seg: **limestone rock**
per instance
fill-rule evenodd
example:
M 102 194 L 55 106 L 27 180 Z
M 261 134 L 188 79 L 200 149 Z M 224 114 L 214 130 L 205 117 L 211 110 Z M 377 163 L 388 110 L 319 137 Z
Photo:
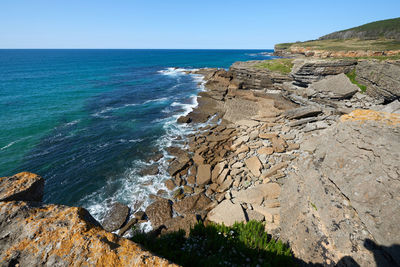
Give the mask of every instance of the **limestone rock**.
M 353 84 L 345 74 L 343 73 L 336 75 L 327 77 L 319 81 L 312 83 L 309 88 L 321 94 L 321 96 L 333 99 L 347 99 L 351 97 L 360 90 L 357 85 Z M 399 74 L 400 76 L 400 71 Z
M 342 73 L 347 73 L 354 69 L 358 61 L 348 59 L 344 60 L 340 59 L 334 60 L 310 59 L 298 59 L 293 61 L 294 65 L 292 69 L 291 75 L 295 81 L 295 84 L 305 87 L 311 83 L 322 79 L 326 76 L 332 75 L 336 75 Z
M 178 213 L 182 215 L 188 213 L 195 213 L 204 210 L 211 202 L 211 200 L 206 196 L 202 193 L 187 197 L 180 201 L 173 204 L 173 209 Z
M 257 150 L 258 155 L 259 154 L 269 155 L 273 154 L 274 150 L 273 147 L 263 147 Z
M 139 175 L 143 176 L 150 175 L 157 175 L 159 172 L 158 165 L 156 164 L 152 164 L 154 165 L 147 166 L 139 172 Z
M 208 213 L 208 220 L 209 220 L 216 223 L 223 223 L 227 226 L 231 226 L 236 222 L 245 222 L 246 220 L 242 207 L 238 204 L 234 204 L 229 200 L 224 200 Z
M 247 167 L 251 172 L 254 176 L 259 177 L 261 173 L 260 171 L 262 167 L 262 165 L 257 156 L 254 156 L 250 158 L 245 160 L 245 163 Z
M 211 165 L 207 164 L 202 164 L 204 165 L 199 165 L 197 171 L 197 175 L 196 179 L 197 185 L 201 186 L 206 185 L 211 181 Z
M 107 212 L 102 223 L 103 228 L 108 231 L 112 232 L 122 227 L 122 226 L 126 221 L 128 217 L 129 213 L 129 207 L 121 203 L 117 202 L 112 205 L 111 209 Z
M 169 200 L 165 199 L 159 199 L 151 204 L 146 208 L 145 212 L 147 216 L 151 222 L 153 227 L 157 228 L 165 223 L 168 219 L 172 218 L 172 210 L 171 205 Z
M 172 218 L 165 222 L 166 231 L 163 231 L 163 233 L 175 232 L 180 230 L 184 230 L 186 235 L 184 236 L 189 237 L 190 230 L 198 223 L 198 220 L 195 214 L 189 214 L 184 217 L 180 217 L 180 216 Z
M 281 189 L 279 185 L 276 183 L 269 183 L 265 184 L 260 184 L 255 186 L 238 192 L 234 195 L 235 199 L 235 201 L 252 204 L 257 204 L 259 205 L 265 200 L 277 199 L 279 197 Z
M 7 177 L 0 177 L 0 201 L 15 201 L 19 200 L 34 201 L 41 201 L 43 196 L 44 184 L 44 179 L 41 177 L 35 174 L 27 172 L 22 172 L 13 176 Z
M 322 112 L 321 108 L 314 106 L 304 106 L 306 107 L 301 107 L 289 110 L 285 112 L 285 116 L 289 119 L 299 119 L 308 117 L 312 117 L 322 113 Z
M 357 64 L 356 71 L 356 78 L 361 84 L 366 85 L 367 89 L 366 93 L 376 98 L 382 98 L 387 102 L 395 100 L 400 98 L 400 65 L 393 62 L 382 62 L 376 61 L 369 60 L 365 61 L 361 61 Z
M 285 151 L 287 145 L 284 139 L 279 137 L 273 137 L 271 141 L 274 152 L 281 153 Z
M 281 237 L 289 242 L 295 256 L 307 262 L 327 264 L 337 263 L 343 256 L 350 256 L 361 266 L 374 266 L 378 263 L 382 266 L 391 266 L 400 265 L 400 255 L 395 245 L 400 243 L 400 209 L 400 188 L 399 173 L 400 151 L 400 116 L 376 111 L 357 110 L 341 117 L 341 121 L 335 126 L 321 132 L 319 136 L 305 141 L 313 143 L 314 152 L 304 156 L 295 161 L 296 169 L 283 185 L 280 197 L 281 207 Z
M 247 221 L 253 220 L 258 221 L 264 221 L 265 217 L 264 215 L 256 211 L 252 210 L 246 210 L 245 213 L 246 213 Z

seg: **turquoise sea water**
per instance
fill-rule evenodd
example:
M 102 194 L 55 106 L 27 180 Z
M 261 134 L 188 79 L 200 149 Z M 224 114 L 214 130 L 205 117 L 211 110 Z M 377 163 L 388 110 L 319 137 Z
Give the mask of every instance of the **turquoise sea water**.
M 160 175 L 143 177 L 138 174 L 148 156 L 170 144 L 172 139 L 190 129 L 176 124 L 176 118 L 196 105 L 195 96 L 200 89 L 201 76 L 184 74 L 183 70 L 204 67 L 228 68 L 235 61 L 267 59 L 272 57 L 261 52 L 273 52 L 266 50 L 261 51 L 245 50 L 0 50 L 0 176 L 7 176 L 22 171 L 34 172 L 46 178 L 45 202 L 86 207 L 99 220 L 110 202 L 117 200 L 129 205 L 147 205 L 147 195 L 163 188 L 162 181 L 168 177 L 165 172 L 166 162 L 161 162 Z

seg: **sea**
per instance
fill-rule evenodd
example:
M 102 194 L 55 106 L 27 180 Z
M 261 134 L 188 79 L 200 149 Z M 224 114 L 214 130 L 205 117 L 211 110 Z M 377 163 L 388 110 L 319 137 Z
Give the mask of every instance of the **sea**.
M 190 126 L 176 124 L 177 117 L 188 113 L 197 105 L 196 96 L 199 91 L 204 90 L 204 82 L 201 76 L 184 72 L 205 67 L 227 68 L 236 61 L 259 60 L 271 59 L 273 50 L 0 50 L 0 178 L 24 171 L 36 173 L 45 179 L 44 202 L 84 207 L 100 222 L 113 202 L 118 201 L 136 209 L 145 208 L 150 202 L 149 195 L 166 189 L 162 182 L 169 178 L 166 171 L 168 156 L 164 150 L 177 139 L 194 130 Z M 141 170 L 154 162 L 148 160 L 155 152 L 166 155 L 158 162 L 160 171 L 158 175 L 140 175 Z

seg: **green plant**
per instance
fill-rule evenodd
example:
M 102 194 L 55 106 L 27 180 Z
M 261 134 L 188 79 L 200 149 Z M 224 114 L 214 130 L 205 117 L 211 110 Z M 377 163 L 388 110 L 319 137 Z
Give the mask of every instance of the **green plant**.
M 317 211 L 317 207 L 316 206 L 314 203 L 310 202 L 311 206 Z
M 263 62 L 256 65 L 255 66 L 255 67 L 260 68 L 266 68 L 272 71 L 276 71 L 282 74 L 286 74 L 290 73 L 293 66 L 293 60 L 291 59 L 276 59 L 272 60 L 266 60 Z
M 365 92 L 367 88 L 366 86 L 358 83 L 356 79 L 356 71 L 354 68 L 353 70 L 346 74 L 346 75 L 352 83 L 356 85 L 360 88 L 362 92 Z
M 265 227 L 263 223 L 255 221 L 250 221 L 247 223 L 236 223 L 230 227 L 218 224 L 210 224 L 206 226 L 199 222 L 190 232 L 189 237 L 185 239 L 185 233 L 182 231 L 165 234 L 159 237 L 155 237 L 150 234 L 136 232 L 132 238 L 133 241 L 143 245 L 147 249 L 178 264 L 185 266 L 291 266 L 294 264 L 290 248 L 281 242 L 271 238 L 265 231 Z

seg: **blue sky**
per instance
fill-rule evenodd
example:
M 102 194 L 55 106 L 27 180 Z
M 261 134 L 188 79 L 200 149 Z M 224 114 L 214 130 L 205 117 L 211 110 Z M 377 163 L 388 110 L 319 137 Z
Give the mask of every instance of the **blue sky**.
M 317 1 L 280 1 L 237 0 L 224 1 L 212 0 L 193 1 L 163 0 L 157 1 L 151 0 L 0 0 L 0 48 L 192 48 L 211 49 L 258 48 L 262 49 L 273 48 L 274 43 L 310 40 L 334 31 L 360 25 L 368 22 L 400 16 L 400 0 L 362 1 L 355 0 Z

